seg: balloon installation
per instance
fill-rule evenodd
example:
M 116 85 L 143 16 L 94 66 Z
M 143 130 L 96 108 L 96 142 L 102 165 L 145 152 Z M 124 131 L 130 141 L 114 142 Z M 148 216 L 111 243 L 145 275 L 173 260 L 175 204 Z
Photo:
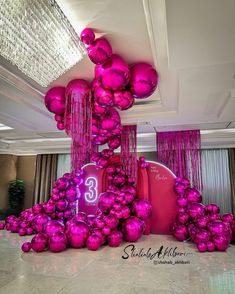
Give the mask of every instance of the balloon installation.
M 0 223 L 0 230 L 6 229 L 21 236 L 35 234 L 31 241 L 22 244 L 22 251 L 28 253 L 31 249 L 36 252 L 48 250 L 54 253 L 64 251 L 67 247 L 79 248 L 86 247 L 90 250 L 97 250 L 103 245 L 107 244 L 111 247 L 118 247 L 124 241 L 136 242 L 142 235 L 145 228 L 145 222 L 151 214 L 151 206 L 148 201 L 138 199 L 135 181 L 128 173 L 124 171 L 123 166 L 110 164 L 109 162 L 115 151 L 121 144 L 122 125 L 118 110 L 123 111 L 133 106 L 135 100 L 149 97 L 155 90 L 157 86 L 158 76 L 156 70 L 148 63 L 137 63 L 129 66 L 121 56 L 113 53 L 112 47 L 106 38 L 96 38 L 93 29 L 87 28 L 82 31 L 80 37 L 87 49 L 88 56 L 95 65 L 93 82 L 89 83 L 81 79 L 71 80 L 66 87 L 53 87 L 45 94 L 45 106 L 54 116 L 58 130 L 65 130 L 72 140 L 71 147 L 71 173 L 66 173 L 54 183 L 49 201 L 41 204 L 37 204 L 32 207 L 21 212 L 18 218 L 14 216 L 7 217 L 4 223 Z M 108 188 L 99 197 L 98 211 L 94 217 L 81 212 L 75 213 L 75 207 L 79 197 L 79 187 L 83 182 L 82 165 L 92 161 L 96 163 L 97 168 L 106 168 L 108 176 Z M 98 146 L 105 144 L 109 147 L 97 153 Z M 145 169 L 148 165 L 142 157 L 140 167 Z

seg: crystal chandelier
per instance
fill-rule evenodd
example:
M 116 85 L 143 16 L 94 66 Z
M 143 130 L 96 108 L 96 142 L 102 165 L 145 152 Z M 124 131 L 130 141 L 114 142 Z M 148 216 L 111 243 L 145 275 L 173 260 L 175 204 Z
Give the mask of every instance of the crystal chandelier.
M 53 0 L 13 0 L 9 1 L 1 1 L 0 10 L 0 54 L 6 59 L 16 66 L 26 75 L 44 87 L 48 86 L 51 82 L 55 80 L 66 71 L 80 61 L 85 53 L 84 48 L 78 36 L 56 2 Z

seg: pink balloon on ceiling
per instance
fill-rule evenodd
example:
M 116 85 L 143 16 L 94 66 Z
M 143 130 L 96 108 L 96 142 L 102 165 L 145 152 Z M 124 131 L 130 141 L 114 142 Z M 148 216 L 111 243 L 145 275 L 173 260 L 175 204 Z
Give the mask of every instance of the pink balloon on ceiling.
M 133 94 L 135 98 L 146 98 L 150 96 L 155 90 L 157 86 L 158 82 L 158 75 L 156 71 L 150 64 L 142 62 L 143 63 L 137 63 L 132 66 L 130 70 L 131 74 L 130 83 L 130 89 Z
M 109 42 L 104 38 L 97 38 L 87 49 L 88 55 L 91 61 L 95 64 L 101 64 L 105 62 L 112 54 L 112 48 Z
M 95 75 L 98 80 L 99 78 L 101 82 L 103 87 L 110 90 L 114 91 L 123 89 L 128 83 L 130 79 L 130 72 L 129 68 L 127 64 L 123 59 L 123 58 L 118 55 L 114 54 L 106 61 L 102 64 L 96 66 L 95 71 Z
M 76 79 L 71 81 L 70 81 L 67 86 L 65 90 L 65 94 L 67 99 L 71 99 L 71 95 L 75 95 L 76 94 L 81 96 L 86 96 L 91 94 L 91 92 L 89 84 L 86 80 L 80 79 Z
M 128 91 L 124 90 L 125 91 L 118 91 L 114 92 L 114 96 L 113 100 L 114 102 L 114 106 L 120 109 L 121 110 L 126 110 L 133 106 L 134 100 L 132 93 Z
M 80 36 L 81 40 L 85 45 L 89 45 L 93 43 L 95 39 L 95 35 L 93 30 L 89 28 L 85 28 L 81 33 Z
M 59 115 L 64 113 L 65 109 L 65 88 L 63 87 L 55 87 L 53 88 L 52 88 L 46 93 L 44 101 L 45 103 L 45 105 L 49 111 L 55 114 Z

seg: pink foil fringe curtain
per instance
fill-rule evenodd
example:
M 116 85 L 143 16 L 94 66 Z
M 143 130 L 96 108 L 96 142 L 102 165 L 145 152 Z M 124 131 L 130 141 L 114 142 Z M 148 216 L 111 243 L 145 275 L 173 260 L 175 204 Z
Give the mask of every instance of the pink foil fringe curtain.
M 123 128 L 121 136 L 121 163 L 124 170 L 125 172 L 126 170 L 127 175 L 133 179 L 136 184 L 137 178 L 137 147 L 136 149 L 137 141 L 136 136 L 137 130 L 137 126 L 135 125 L 126 125 L 128 126 L 123 126 Z
M 201 138 L 199 130 L 191 130 L 189 131 L 163 132 L 157 132 L 156 136 L 157 144 L 157 157 L 158 161 L 162 163 L 172 170 L 176 175 L 180 177 L 184 177 L 190 179 L 194 186 L 198 189 L 202 191 L 203 186 L 202 183 L 201 155 Z
M 93 147 L 92 143 L 91 128 L 92 106 L 91 98 L 91 94 L 84 96 L 79 93 L 75 91 L 71 96 L 71 102 L 70 99 L 66 99 L 66 110 L 65 114 L 66 130 L 67 134 L 71 136 L 71 170 L 74 174 L 81 169 L 83 165 L 89 162 L 92 154 Z

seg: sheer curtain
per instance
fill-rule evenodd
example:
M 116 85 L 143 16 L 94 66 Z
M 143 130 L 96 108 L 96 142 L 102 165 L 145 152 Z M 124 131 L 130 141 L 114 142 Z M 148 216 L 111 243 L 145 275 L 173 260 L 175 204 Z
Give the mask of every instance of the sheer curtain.
M 71 168 L 71 163 L 70 154 L 59 154 L 58 157 L 57 174 L 57 179 L 61 177 L 65 173 L 66 173 L 70 172 Z
M 203 203 L 207 204 L 211 203 L 215 203 L 219 205 L 221 209 L 221 213 L 232 212 L 231 201 L 231 194 L 230 175 L 229 170 L 228 149 L 209 149 L 207 150 L 202 150 L 202 167 L 203 189 Z

